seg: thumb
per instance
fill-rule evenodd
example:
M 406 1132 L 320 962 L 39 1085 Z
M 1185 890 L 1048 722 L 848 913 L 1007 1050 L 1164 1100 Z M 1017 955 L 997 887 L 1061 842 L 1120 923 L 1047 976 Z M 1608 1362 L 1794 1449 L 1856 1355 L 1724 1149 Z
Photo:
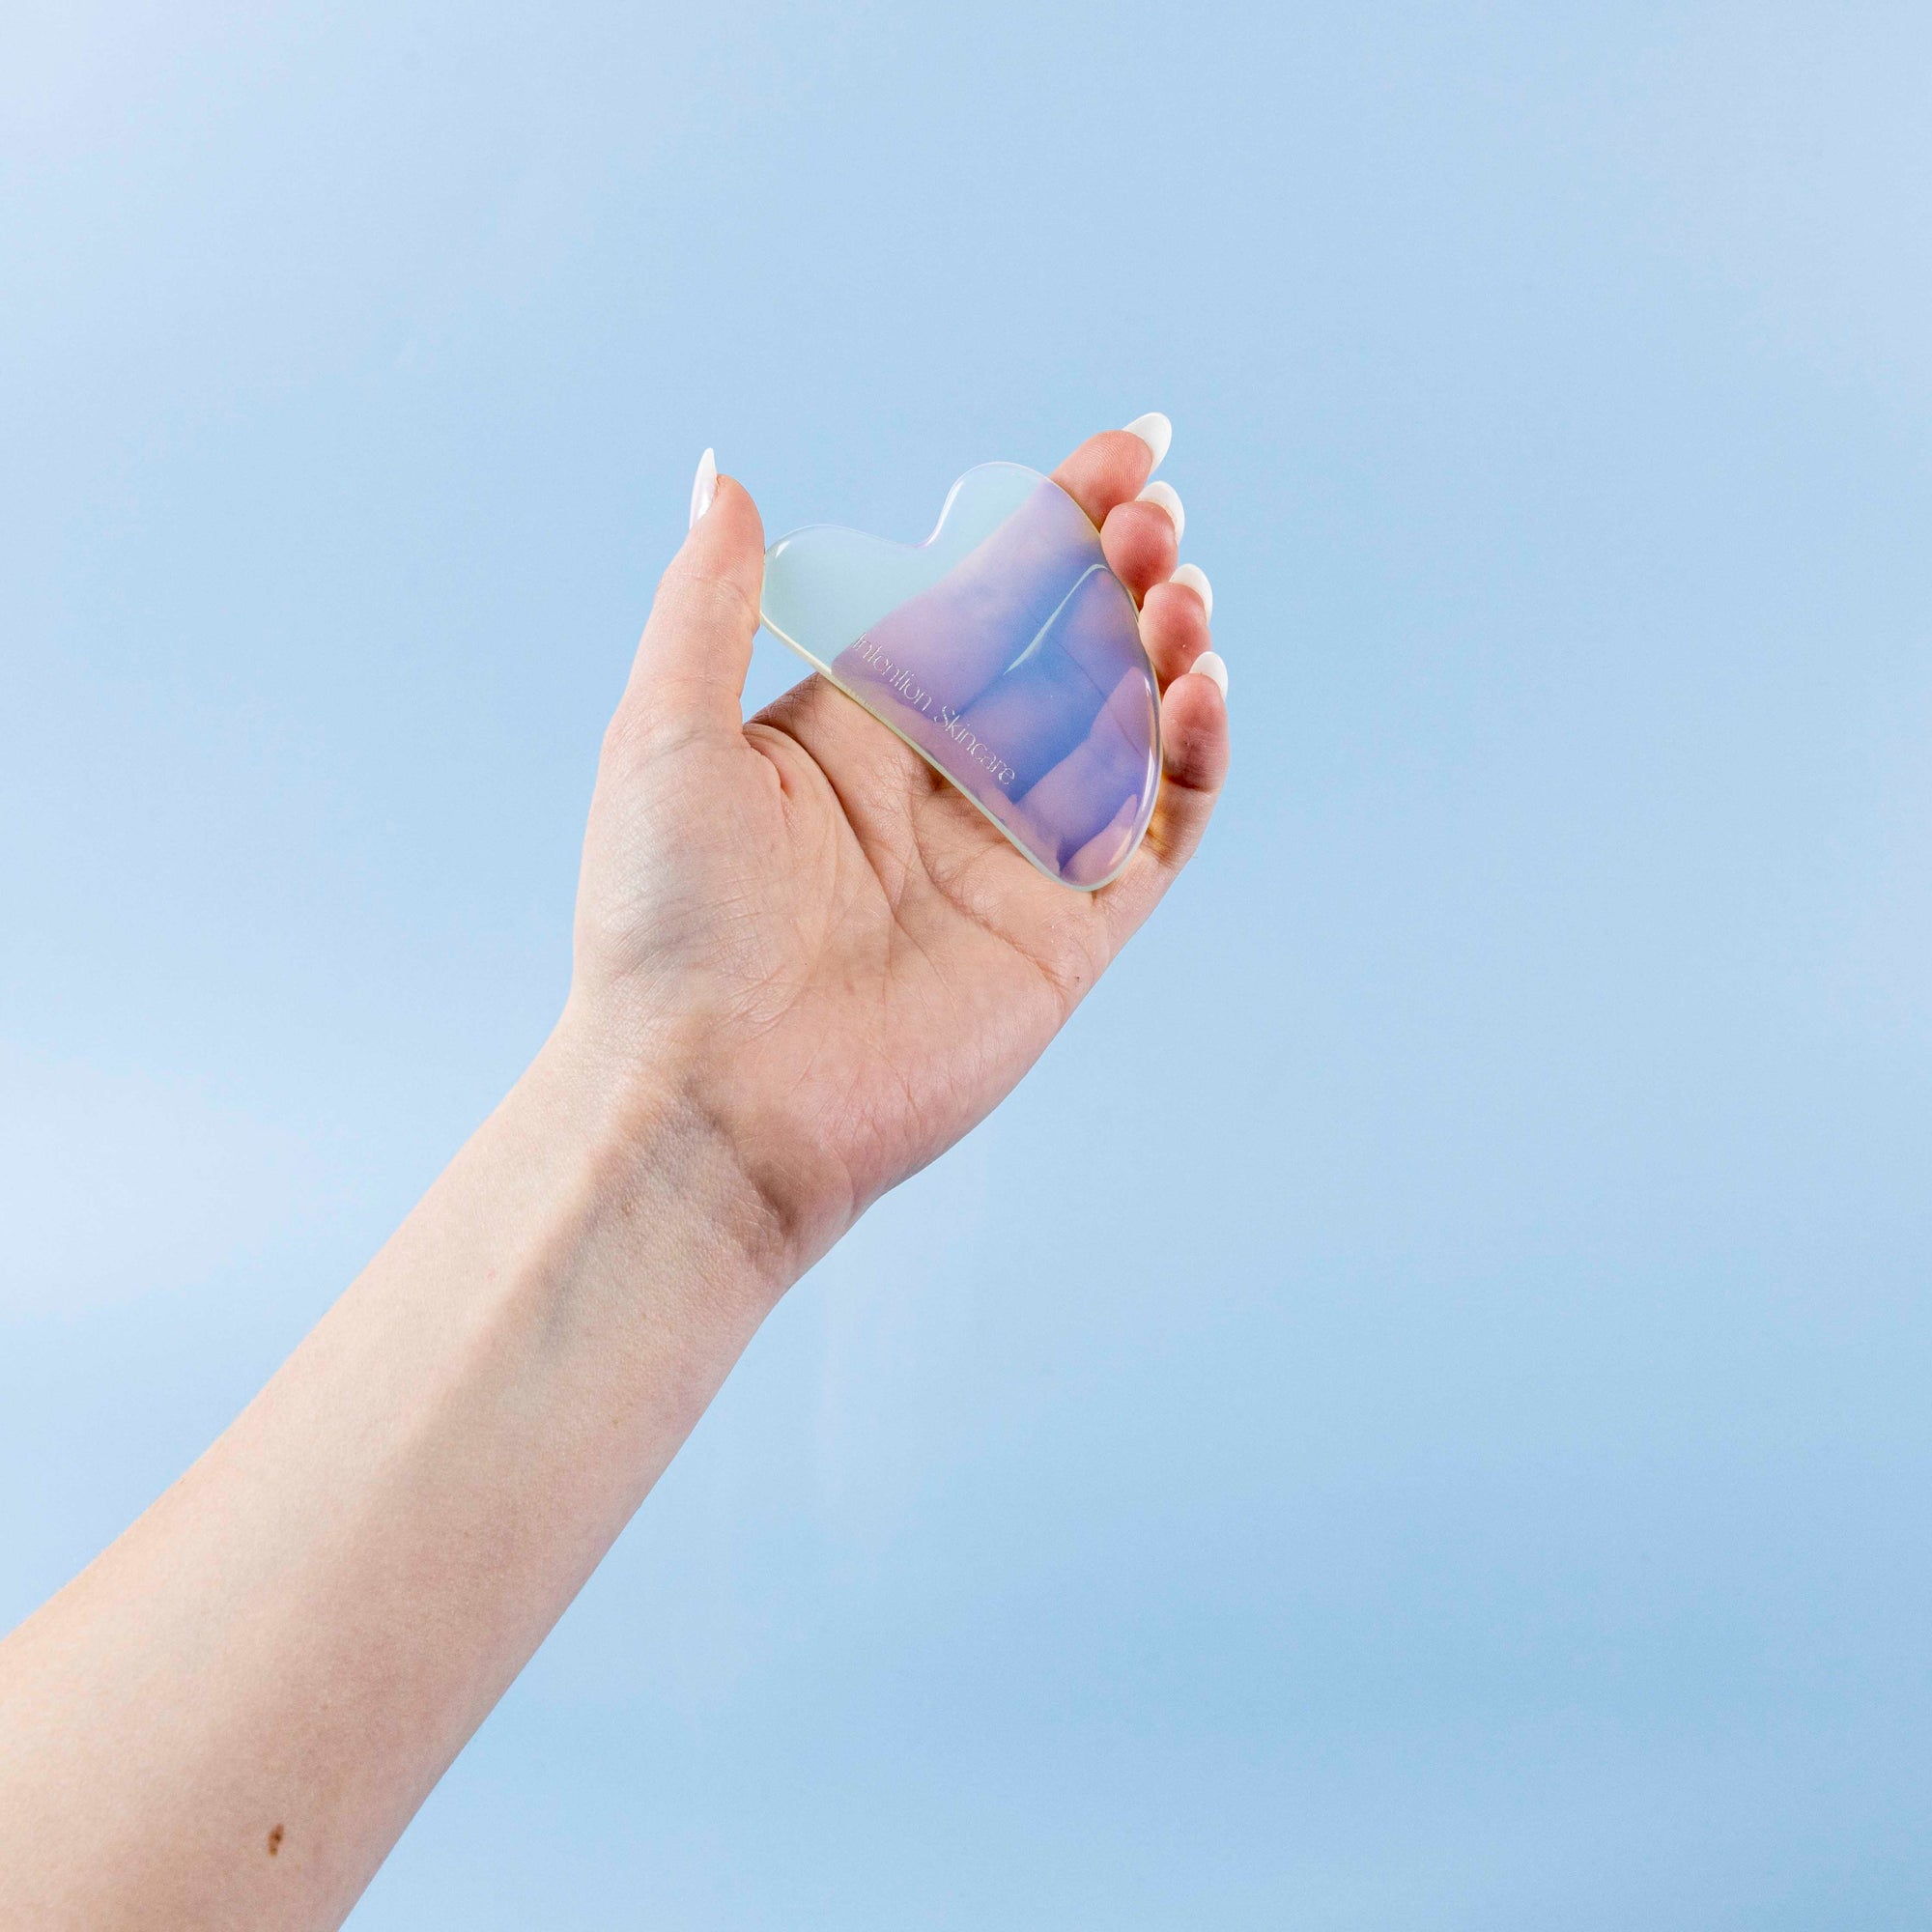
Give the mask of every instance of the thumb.
M 635 659 L 626 702 L 646 706 L 659 714 L 737 730 L 742 723 L 741 699 L 758 619 L 764 548 L 761 519 L 748 492 L 729 478 L 717 477 L 711 451 L 706 450 L 693 497 L 693 520 L 684 544 L 664 574 Z

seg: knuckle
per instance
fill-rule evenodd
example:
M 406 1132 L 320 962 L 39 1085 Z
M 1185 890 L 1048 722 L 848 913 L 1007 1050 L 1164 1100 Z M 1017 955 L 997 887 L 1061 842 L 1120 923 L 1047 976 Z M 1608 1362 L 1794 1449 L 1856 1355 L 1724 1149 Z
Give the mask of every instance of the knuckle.
M 667 611 L 696 619 L 737 623 L 757 621 L 756 606 L 741 581 L 727 574 L 675 562 L 660 581 L 653 617 Z

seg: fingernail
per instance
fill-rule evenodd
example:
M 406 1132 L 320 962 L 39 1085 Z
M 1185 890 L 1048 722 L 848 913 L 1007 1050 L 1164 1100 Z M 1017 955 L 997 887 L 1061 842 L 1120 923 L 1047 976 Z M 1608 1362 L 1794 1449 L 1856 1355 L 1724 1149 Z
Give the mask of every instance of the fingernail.
M 694 482 L 691 497 L 688 528 L 695 526 L 710 508 L 715 496 L 718 475 L 714 449 L 707 447 L 700 460 Z
M 1156 504 L 1166 512 L 1174 525 L 1177 543 L 1184 533 L 1185 514 L 1179 493 L 1169 484 L 1163 481 L 1149 482 L 1139 495 L 1139 500 Z
M 1225 700 L 1227 696 L 1229 681 L 1226 665 L 1218 654 L 1211 650 L 1200 654 L 1189 668 L 1191 673 L 1205 675 L 1216 686 Z
M 1141 415 L 1125 426 L 1127 432 L 1140 438 L 1149 447 L 1152 459 L 1151 468 L 1157 469 L 1168 452 L 1172 438 L 1172 426 L 1168 417 L 1161 412 L 1153 412 Z
M 1204 605 L 1206 614 L 1211 619 L 1213 608 L 1213 591 L 1208 576 L 1199 566 L 1190 562 L 1178 566 L 1169 582 L 1192 588 L 1200 597 Z

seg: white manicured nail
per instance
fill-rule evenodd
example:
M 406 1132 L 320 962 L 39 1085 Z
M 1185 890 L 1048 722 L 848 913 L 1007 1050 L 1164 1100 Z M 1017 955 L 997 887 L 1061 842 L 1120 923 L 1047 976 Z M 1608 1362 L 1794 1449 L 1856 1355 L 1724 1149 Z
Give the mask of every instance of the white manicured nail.
M 1213 591 L 1208 576 L 1199 566 L 1190 562 L 1178 566 L 1169 582 L 1192 588 L 1201 598 L 1207 615 L 1211 619 L 1213 608 Z
M 710 508 L 715 496 L 718 475 L 714 449 L 707 447 L 700 460 L 694 482 L 691 497 L 688 527 L 694 527 Z
M 1191 673 L 1206 676 L 1216 686 L 1225 700 L 1227 696 L 1229 680 L 1226 665 L 1218 654 L 1211 650 L 1201 654 L 1189 668 Z
M 1151 468 L 1157 469 L 1168 452 L 1172 438 L 1172 424 L 1166 415 L 1156 411 L 1140 416 L 1125 426 L 1127 432 L 1138 437 L 1148 445 L 1152 457 Z
M 1163 481 L 1149 482 L 1140 494 L 1138 499 L 1155 504 L 1165 511 L 1174 525 L 1177 543 L 1184 533 L 1185 514 L 1179 493 L 1169 484 Z

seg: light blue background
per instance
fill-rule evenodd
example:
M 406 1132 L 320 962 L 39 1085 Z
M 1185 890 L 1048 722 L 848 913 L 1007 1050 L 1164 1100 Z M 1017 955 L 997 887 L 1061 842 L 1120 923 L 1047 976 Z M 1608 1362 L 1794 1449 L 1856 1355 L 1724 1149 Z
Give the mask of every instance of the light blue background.
M 1927 1189 L 1932 1168 L 1932 23 L 1921 6 L 722 8 L 100 5 L 13 0 L 0 29 L 0 1623 L 22 1614 L 113 1536 L 217 1431 L 384 1236 L 536 1046 L 561 999 L 577 847 L 600 732 L 707 442 L 780 529 L 823 517 L 917 535 L 959 469 L 992 456 L 1047 465 L 1089 431 L 1159 407 L 1232 674 L 1236 773 L 1205 856 L 1033 1077 L 990 1123 L 883 1207 L 786 1301 L 631 1532 L 423 1812 L 353 1921 L 356 1927 L 1852 1928 L 1932 1919 Z M 761 643 L 754 697 L 794 671 Z

